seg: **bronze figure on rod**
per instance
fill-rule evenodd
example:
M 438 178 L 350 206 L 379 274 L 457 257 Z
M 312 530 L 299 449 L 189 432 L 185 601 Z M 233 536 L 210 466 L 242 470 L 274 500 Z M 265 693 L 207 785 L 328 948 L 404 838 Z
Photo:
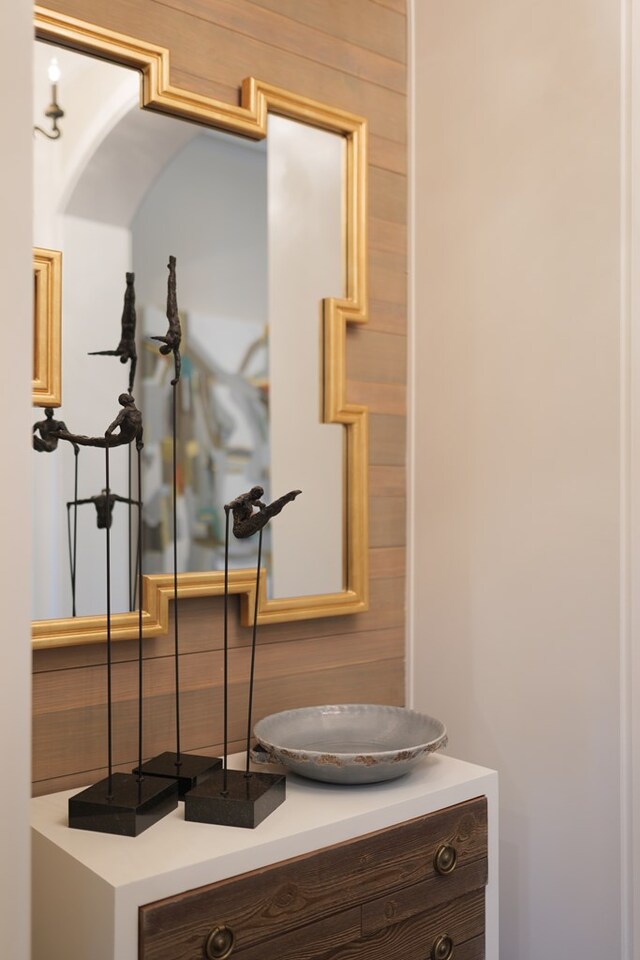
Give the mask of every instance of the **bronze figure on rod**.
M 143 433 L 142 416 L 135 404 L 134 398 L 128 393 L 119 394 L 118 400 L 122 407 L 117 416 L 107 429 L 104 436 L 91 437 L 69 433 L 66 429 L 59 429 L 57 433 L 58 438 L 68 441 L 75 445 L 99 447 L 113 447 L 128 444 L 135 440 L 137 450 L 143 449 Z M 114 433 L 115 429 L 119 429 L 118 434 Z
M 68 799 L 68 822 L 70 827 L 135 837 L 177 806 L 176 781 L 168 778 L 149 781 L 140 772 L 129 774 L 113 771 L 113 751 L 112 632 L 111 591 L 111 560 L 110 521 L 104 524 L 106 549 L 106 641 L 107 777 Z M 119 400 L 123 408 L 102 437 L 79 437 L 79 443 L 88 446 L 103 447 L 105 451 L 105 487 L 103 491 L 108 508 L 110 500 L 110 447 L 136 442 L 140 499 L 142 503 L 140 462 L 143 446 L 142 418 L 130 394 L 121 394 Z M 142 608 L 140 599 L 138 622 L 138 767 L 142 760 L 142 693 L 143 637 Z M 141 554 L 139 549 L 137 568 L 140 584 L 142 580 Z M 62 439 L 75 440 L 75 435 L 65 434 Z M 141 529 L 141 510 L 139 510 L 139 538 Z M 119 428 L 120 432 L 114 436 L 114 431 Z
M 166 335 L 156 335 L 149 338 L 163 343 L 158 352 L 166 356 L 173 352 L 174 360 L 174 377 L 171 381 L 171 385 L 175 386 L 180 378 L 181 364 L 180 348 L 182 336 L 181 325 L 177 305 L 176 282 L 176 256 L 170 256 L 168 266 L 169 270 L 166 313 L 169 325 Z
M 116 502 L 121 502 L 130 505 L 141 505 L 139 500 L 123 497 L 103 489 L 101 493 L 91 497 L 67 502 L 67 509 L 73 506 L 78 506 L 88 504 L 92 504 L 96 507 L 97 521 L 97 529 L 104 529 L 108 526 L 112 526 L 114 506 Z
M 240 495 L 225 506 L 225 511 L 231 511 L 233 518 L 233 533 L 236 538 L 243 539 L 251 536 L 266 526 L 270 519 L 280 513 L 286 504 L 293 501 L 302 492 L 298 490 L 293 490 L 275 500 L 270 504 L 266 505 L 260 499 L 264 494 L 264 489 L 257 484 L 248 492 Z
M 39 452 L 53 452 L 57 449 L 61 431 L 67 432 L 68 429 L 64 421 L 54 419 L 53 415 L 54 411 L 52 407 L 45 407 L 45 420 L 39 421 L 33 424 L 33 448 Z M 74 448 L 77 454 L 78 450 L 77 444 L 74 443 Z
M 132 394 L 137 363 L 136 334 L 136 317 L 135 304 L 134 273 L 127 271 L 123 310 L 121 321 L 121 337 L 118 345 L 115 350 L 92 351 L 88 355 L 95 356 L 114 356 L 119 357 L 122 364 L 130 362 L 129 379 L 129 394 Z
M 182 335 L 177 303 L 176 282 L 176 258 L 170 255 L 166 311 L 169 322 L 169 328 L 166 336 L 154 336 L 150 338 L 160 342 L 159 352 L 166 356 L 173 352 L 175 377 L 171 380 L 172 394 L 172 428 L 171 435 L 172 459 L 173 577 L 174 689 L 175 721 L 175 751 L 165 751 L 140 765 L 133 771 L 148 777 L 175 777 L 178 785 L 179 797 L 183 797 L 194 787 L 221 766 L 220 758 L 183 752 L 181 738 L 180 689 L 180 648 L 177 538 L 177 394 L 179 386 L 181 364 L 180 347 Z
M 36 451 L 50 453 L 57 450 L 61 431 L 69 432 L 66 423 L 53 417 L 53 408 L 45 407 L 45 420 L 40 421 L 33 424 L 33 447 Z M 69 523 L 69 513 L 67 511 L 69 544 L 70 567 L 72 594 L 72 616 L 76 617 L 76 580 L 75 557 L 77 542 L 77 505 L 73 513 L 73 535 Z M 74 455 L 74 497 L 77 501 L 78 493 L 79 471 L 79 458 L 80 446 L 72 440 Z M 73 540 L 73 549 L 71 545 Z
M 300 494 L 301 490 L 295 490 L 279 498 L 267 507 L 260 499 L 264 492 L 263 487 L 255 486 L 224 506 L 225 516 L 224 604 L 223 611 L 223 767 L 205 782 L 188 793 L 185 798 L 185 820 L 254 828 L 286 799 L 285 777 L 280 774 L 256 773 L 250 771 L 250 753 L 255 677 L 256 648 L 263 530 L 269 520 Z M 229 726 L 228 720 L 229 680 L 228 602 L 229 592 L 229 530 L 231 513 L 234 519 L 233 532 L 236 537 L 244 538 L 258 532 L 258 555 L 256 573 L 248 698 L 245 770 L 228 770 Z

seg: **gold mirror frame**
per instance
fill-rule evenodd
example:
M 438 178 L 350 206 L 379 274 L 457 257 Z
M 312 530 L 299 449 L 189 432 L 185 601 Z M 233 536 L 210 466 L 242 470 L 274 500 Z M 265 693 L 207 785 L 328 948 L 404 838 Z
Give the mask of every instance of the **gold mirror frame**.
M 48 407 L 58 407 L 61 403 L 61 291 L 62 255 L 60 251 L 34 247 L 33 254 L 34 297 L 34 330 L 32 400 L 33 406 Z
M 170 82 L 170 50 L 37 6 L 35 10 L 35 37 L 141 71 L 141 106 L 257 140 L 266 137 L 269 112 L 343 135 L 346 146 L 346 297 L 325 299 L 322 305 L 323 331 L 322 397 L 323 422 L 343 424 L 345 431 L 345 458 L 344 589 L 338 593 L 267 599 L 265 570 L 261 570 L 258 592 L 258 624 L 352 614 L 368 610 L 368 407 L 346 402 L 346 325 L 366 322 L 367 292 L 367 124 L 365 119 L 249 77 L 242 82 L 240 107 L 173 86 Z M 92 616 L 33 622 L 33 645 L 38 648 L 94 643 L 106 640 L 106 616 Z M 142 594 L 144 637 L 167 633 L 170 601 L 174 595 L 173 574 L 145 575 Z M 223 595 L 225 577 L 222 571 L 178 574 L 178 598 Z M 240 595 L 240 615 L 243 626 L 252 624 L 257 579 L 253 570 L 232 570 L 229 574 L 229 593 Z M 128 639 L 138 635 L 138 613 L 115 614 L 112 618 L 112 639 Z

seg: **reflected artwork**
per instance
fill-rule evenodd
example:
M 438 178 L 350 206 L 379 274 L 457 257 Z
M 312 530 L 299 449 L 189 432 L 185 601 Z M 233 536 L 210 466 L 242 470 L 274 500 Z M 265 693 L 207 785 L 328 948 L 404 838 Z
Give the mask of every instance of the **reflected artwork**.
M 59 621 L 62 632 L 77 595 L 77 617 L 104 615 L 104 563 L 93 512 L 76 508 L 102 488 L 101 457 L 68 455 L 91 445 L 125 446 L 131 425 L 128 400 L 107 441 L 92 430 L 75 433 L 88 420 L 101 425 L 113 418 L 113 398 L 126 391 L 144 418 L 144 574 L 165 575 L 173 569 L 172 488 L 171 475 L 172 381 L 181 380 L 177 406 L 178 463 L 176 485 L 178 571 L 198 573 L 221 572 L 224 561 L 224 507 L 238 490 L 261 486 L 268 504 L 272 487 L 287 490 L 294 480 L 316 499 L 321 481 L 323 500 L 333 505 L 321 522 L 313 512 L 282 516 L 274 531 L 265 528 L 264 557 L 269 598 L 338 593 L 344 589 L 344 426 L 322 423 L 322 301 L 346 295 L 344 209 L 345 137 L 281 116 L 270 116 L 267 140 L 253 141 L 139 108 L 140 75 L 134 70 L 39 41 L 35 44 L 34 114 L 40 113 L 50 57 L 58 58 L 65 109 L 64 136 L 54 142 L 34 140 L 34 242 L 62 254 L 62 335 L 63 429 L 50 428 L 53 410 L 34 426 L 34 448 L 39 452 L 55 452 L 60 438 L 69 440 L 57 456 L 40 458 L 33 476 L 34 529 L 34 620 Z M 114 571 L 113 613 L 130 612 L 136 545 L 131 543 L 129 509 L 113 510 L 110 527 L 115 553 L 130 557 L 130 568 Z M 111 488 L 130 501 L 138 499 L 128 454 L 113 454 Z M 257 548 L 250 538 L 232 539 L 229 562 L 232 569 L 254 568 Z M 166 304 L 168 249 L 179 266 L 179 295 Z M 302 541 L 314 552 L 315 565 L 293 563 L 287 544 Z M 67 503 L 74 503 L 73 553 L 69 550 Z M 75 554 L 80 558 L 75 589 L 69 582 Z

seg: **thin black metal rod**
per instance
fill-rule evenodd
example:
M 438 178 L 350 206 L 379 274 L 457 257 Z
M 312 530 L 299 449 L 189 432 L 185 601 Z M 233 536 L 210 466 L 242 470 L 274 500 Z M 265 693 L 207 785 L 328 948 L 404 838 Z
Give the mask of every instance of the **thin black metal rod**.
M 138 567 L 136 563 L 135 572 L 132 569 L 132 512 L 132 454 L 131 443 L 128 447 L 128 540 L 128 574 L 129 596 L 129 611 L 133 612 L 135 603 L 134 592 L 134 580 L 137 575 Z
M 107 606 L 106 615 L 107 649 L 107 729 L 108 751 L 108 799 L 112 798 L 112 777 L 113 773 L 112 750 L 112 661 L 111 638 L 111 593 L 110 570 L 110 526 L 108 522 L 105 529 L 106 535 L 106 602 Z M 105 480 L 107 503 L 110 493 L 109 452 L 108 441 L 105 450 Z
M 141 447 L 137 448 L 138 499 L 138 540 L 137 563 L 137 576 L 139 600 L 138 609 L 138 710 L 139 714 L 138 721 L 138 781 L 144 780 L 142 772 L 143 752 L 143 629 L 142 606 L 142 552 L 140 548 L 142 537 L 142 501 Z
M 69 564 L 70 572 L 70 580 L 72 592 L 72 609 L 75 610 L 74 583 L 74 570 L 72 546 L 71 523 L 71 515 L 70 511 L 72 504 L 67 502 L 67 523 L 68 545 Z M 74 611 L 72 615 L 76 615 Z
M 72 616 L 76 617 L 76 581 L 77 559 L 77 515 L 79 460 L 79 449 L 74 448 L 75 465 L 74 470 L 74 498 L 73 549 L 72 580 Z
M 142 561 L 141 554 L 142 532 L 142 506 L 137 507 L 139 511 L 138 522 L 138 535 L 136 551 L 136 562 L 135 569 L 137 571 Z M 134 610 L 136 608 L 138 595 L 138 579 L 136 575 L 134 579 L 133 606 Z M 142 593 L 140 593 L 140 600 L 142 603 Z
M 250 777 L 249 763 L 250 765 L 250 745 L 252 726 L 252 717 L 254 684 L 256 649 L 257 626 L 259 599 L 260 573 L 263 529 L 261 528 L 259 531 L 255 594 L 252 637 L 252 643 L 248 705 L 246 749 L 246 758 L 245 775 Z
M 224 742 L 223 765 L 223 795 L 227 796 L 228 726 L 228 591 L 229 569 L 229 508 L 225 504 L 225 547 L 224 580 L 223 627 L 223 647 L 224 651 L 223 658 L 224 667 L 223 716 L 223 736 Z
M 180 694 L 179 671 L 179 629 L 178 606 L 177 561 L 177 432 L 177 383 L 173 383 L 172 435 L 172 458 L 173 480 L 173 526 L 174 604 L 174 649 L 175 671 L 175 703 L 176 725 L 176 768 L 181 766 L 180 719 Z

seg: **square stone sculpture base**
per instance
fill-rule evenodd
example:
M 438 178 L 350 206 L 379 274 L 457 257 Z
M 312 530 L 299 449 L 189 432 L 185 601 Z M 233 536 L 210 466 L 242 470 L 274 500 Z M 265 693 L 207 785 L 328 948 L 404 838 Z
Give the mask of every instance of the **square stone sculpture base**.
M 173 752 L 165 752 L 145 762 L 141 767 L 134 768 L 133 773 L 137 775 L 140 770 L 145 777 L 175 778 L 178 784 L 178 798 L 182 800 L 189 791 L 203 783 L 217 770 L 221 769 L 223 763 L 220 758 L 181 753 L 179 767 L 177 763 L 177 754 Z
M 167 814 L 177 807 L 177 785 L 175 780 L 152 778 L 139 780 L 134 774 L 114 773 L 110 782 L 108 777 L 71 797 L 68 803 L 68 823 L 71 828 L 135 837 L 163 818 Z
M 285 775 L 252 772 L 247 776 L 243 771 L 228 770 L 226 776 L 226 792 L 224 771 L 217 772 L 202 785 L 195 788 L 185 797 L 185 820 L 239 827 L 254 828 L 273 812 L 286 798 L 286 779 Z

